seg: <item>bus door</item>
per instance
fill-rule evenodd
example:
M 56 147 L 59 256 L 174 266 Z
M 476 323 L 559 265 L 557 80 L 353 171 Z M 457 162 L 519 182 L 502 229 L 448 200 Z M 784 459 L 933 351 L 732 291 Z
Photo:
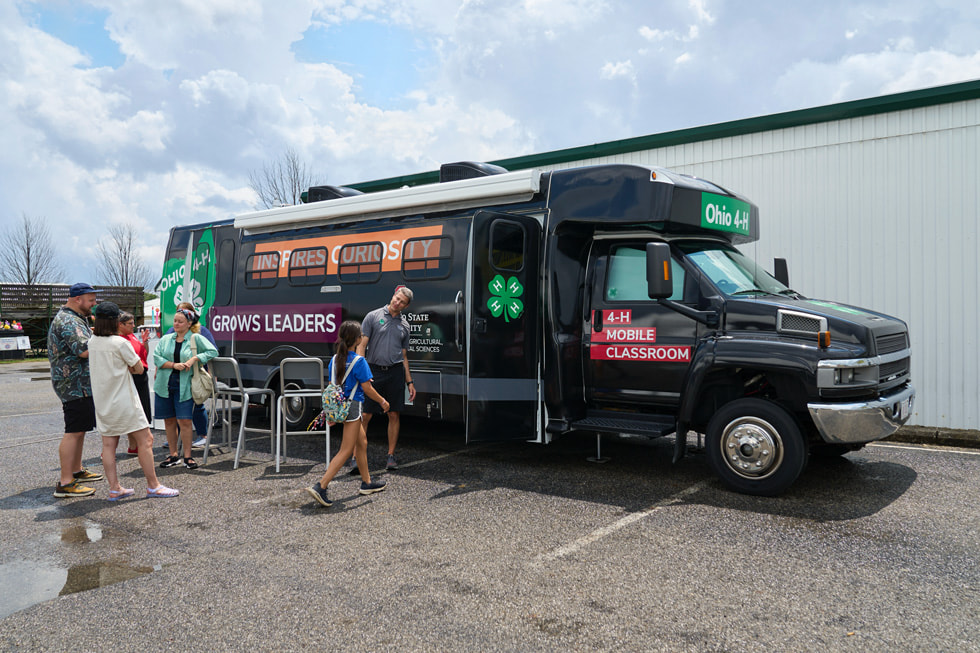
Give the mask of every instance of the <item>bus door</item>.
M 514 439 L 533 440 L 540 436 L 539 365 L 541 317 L 539 308 L 540 226 L 535 218 L 482 211 L 474 215 L 470 244 L 466 308 L 466 362 L 466 442 Z
M 595 243 L 595 250 L 589 327 L 583 337 L 587 401 L 592 408 L 615 408 L 619 405 L 646 405 L 665 408 L 676 407 L 680 401 L 682 386 L 696 346 L 698 323 L 648 298 L 645 263 L 645 243 L 602 240 Z M 697 295 L 691 283 L 685 283 L 685 270 L 675 258 L 672 262 L 674 281 L 673 300 L 683 302 L 685 293 Z

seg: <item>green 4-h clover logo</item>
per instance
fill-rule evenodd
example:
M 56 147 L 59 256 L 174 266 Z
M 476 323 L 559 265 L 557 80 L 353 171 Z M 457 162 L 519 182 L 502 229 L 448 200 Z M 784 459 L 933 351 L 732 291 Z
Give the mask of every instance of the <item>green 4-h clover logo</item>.
M 518 299 L 525 290 L 516 277 L 511 277 L 505 282 L 503 276 L 498 274 L 489 282 L 488 287 L 493 296 L 487 301 L 487 305 L 494 317 L 498 317 L 503 313 L 506 323 L 512 318 L 517 319 L 522 315 L 524 308 L 522 300 Z

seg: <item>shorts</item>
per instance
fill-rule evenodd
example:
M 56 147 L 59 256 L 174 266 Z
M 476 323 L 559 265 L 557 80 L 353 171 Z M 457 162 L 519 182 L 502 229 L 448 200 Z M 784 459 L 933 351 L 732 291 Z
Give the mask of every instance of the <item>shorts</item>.
M 376 391 L 389 402 L 389 410 L 393 412 L 403 412 L 405 405 L 405 387 L 406 387 L 404 366 L 400 363 L 389 367 L 386 371 L 378 367 L 372 369 L 373 376 L 372 385 Z M 364 405 L 364 412 L 375 414 L 384 414 L 381 405 L 369 398 L 365 398 Z
M 349 407 L 348 412 L 347 418 L 344 422 L 352 422 L 359 421 L 361 417 L 362 411 L 362 402 L 360 401 L 352 400 Z
M 194 406 L 193 398 L 190 398 L 185 401 L 179 401 L 179 392 L 170 392 L 170 396 L 165 398 L 155 393 L 154 414 L 155 419 L 166 419 L 175 417 L 179 420 L 191 420 Z
M 93 397 L 85 397 L 68 401 L 63 403 L 64 423 L 65 433 L 83 433 L 92 430 L 96 427 L 96 419 Z

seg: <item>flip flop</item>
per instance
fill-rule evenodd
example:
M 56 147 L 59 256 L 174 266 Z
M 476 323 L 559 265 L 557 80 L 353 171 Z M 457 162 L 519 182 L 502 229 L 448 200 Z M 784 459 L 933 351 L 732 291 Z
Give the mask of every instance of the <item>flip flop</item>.
M 109 501 L 117 501 L 121 499 L 129 497 L 135 494 L 135 490 L 133 489 L 122 488 L 120 491 L 116 491 L 110 490 L 107 499 Z
M 147 487 L 147 498 L 167 498 L 179 496 L 179 490 L 165 486 L 161 484 L 155 490 L 151 488 Z

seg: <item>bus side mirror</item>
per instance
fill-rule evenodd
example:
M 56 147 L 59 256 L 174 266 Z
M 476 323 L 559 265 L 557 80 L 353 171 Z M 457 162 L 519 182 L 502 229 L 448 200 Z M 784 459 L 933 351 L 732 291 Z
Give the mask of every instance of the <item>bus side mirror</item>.
M 789 284 L 788 269 L 787 260 L 783 258 L 774 258 L 774 268 L 773 277 L 778 281 L 788 288 Z
M 648 291 L 648 296 L 652 299 L 664 299 L 670 297 L 673 293 L 673 283 L 671 263 L 670 248 L 668 244 L 660 242 L 648 242 L 646 246 L 646 271 Z

